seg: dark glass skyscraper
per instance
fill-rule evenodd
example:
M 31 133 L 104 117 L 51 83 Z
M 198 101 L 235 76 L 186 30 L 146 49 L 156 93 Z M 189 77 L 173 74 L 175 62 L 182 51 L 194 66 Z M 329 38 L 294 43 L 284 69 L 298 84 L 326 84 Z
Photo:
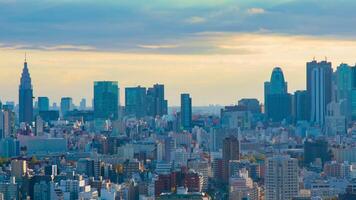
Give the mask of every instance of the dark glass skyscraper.
M 155 84 L 152 88 L 148 88 L 147 93 L 147 99 L 148 111 L 148 115 L 155 117 L 155 116 L 159 116 L 166 115 L 168 112 L 168 105 L 167 100 L 165 100 L 164 84 Z
M 32 123 L 33 119 L 33 90 L 31 82 L 31 79 L 27 64 L 27 61 L 25 60 L 20 82 L 19 91 L 19 122 L 24 122 L 29 124 Z
M 94 83 L 94 115 L 96 119 L 114 119 L 114 120 L 118 118 L 119 95 L 118 81 L 97 81 L 95 82 Z
M 296 122 L 301 121 L 309 121 L 308 101 L 308 94 L 306 90 L 299 90 L 294 93 L 294 117 Z
M 285 82 L 284 76 L 282 71 L 281 68 L 277 67 L 273 69 L 271 77 L 270 82 L 265 82 L 265 112 L 268 119 L 268 120 L 272 120 L 274 122 L 279 122 L 285 119 L 289 119 L 291 116 L 291 95 L 287 93 L 287 82 Z
M 147 115 L 146 93 L 146 89 L 147 88 L 138 86 L 139 87 L 133 87 L 125 88 L 125 111 L 126 115 L 132 115 L 139 118 L 144 117 Z
M 182 128 L 186 130 L 190 130 L 192 127 L 192 100 L 189 94 L 181 94 L 181 122 Z
M 321 126 L 324 126 L 327 105 L 331 102 L 332 98 L 332 79 L 333 71 L 331 66 L 331 62 L 324 61 L 318 62 L 314 60 L 314 61 L 307 63 L 307 89 L 309 97 L 310 115 L 310 121 Z

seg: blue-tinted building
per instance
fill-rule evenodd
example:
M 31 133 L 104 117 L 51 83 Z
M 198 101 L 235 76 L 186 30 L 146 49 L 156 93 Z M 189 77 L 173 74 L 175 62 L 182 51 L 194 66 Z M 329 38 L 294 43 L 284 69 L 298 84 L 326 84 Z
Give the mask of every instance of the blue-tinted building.
M 152 117 L 166 115 L 168 112 L 168 103 L 166 99 L 165 101 L 165 96 L 164 85 L 162 84 L 155 84 L 152 88 L 148 88 L 147 93 L 147 114 L 150 116 L 154 116 Z
M 16 139 L 11 137 L 9 137 L 0 140 L 0 157 L 11 158 L 11 157 L 15 157 L 20 155 L 20 145 L 19 140 Z
M 186 130 L 190 130 L 192 127 L 192 100 L 189 94 L 181 94 L 181 124 L 182 128 Z
M 138 87 L 133 87 L 125 88 L 125 111 L 126 115 L 129 115 L 134 116 L 138 118 L 145 117 L 147 114 L 146 88 L 145 87 L 137 86 Z
M 19 91 L 19 122 L 24 122 L 29 124 L 32 123 L 33 119 L 33 91 L 30 74 L 28 68 L 26 60 L 25 60 L 20 82 Z
M 283 73 L 281 68 L 277 67 L 273 69 L 271 77 L 270 82 L 265 82 L 264 93 L 265 91 L 265 112 L 267 119 L 273 122 L 280 122 L 283 120 L 290 120 L 291 117 L 292 99 L 291 95 L 287 93 L 287 82 L 285 81 Z
M 310 115 L 310 121 L 315 124 L 322 126 L 324 125 L 327 105 L 331 102 L 332 98 L 332 79 L 333 71 L 331 66 L 331 62 L 324 61 L 318 62 L 314 60 L 307 63 L 307 89 L 309 97 Z
M 49 98 L 47 97 L 38 97 L 38 109 L 39 113 L 41 111 L 48 111 L 49 109 Z
M 308 92 L 305 90 L 299 90 L 294 93 L 294 117 L 296 122 L 301 121 L 309 121 L 308 98 Z
M 118 119 L 119 103 L 119 91 L 118 82 L 116 81 L 97 81 L 95 82 L 94 83 L 94 118 L 97 119 L 110 119 L 114 120 Z
M 61 113 L 61 117 L 65 117 L 67 113 L 73 109 L 73 102 L 71 97 L 64 97 L 62 98 L 61 99 L 61 105 L 60 109 Z

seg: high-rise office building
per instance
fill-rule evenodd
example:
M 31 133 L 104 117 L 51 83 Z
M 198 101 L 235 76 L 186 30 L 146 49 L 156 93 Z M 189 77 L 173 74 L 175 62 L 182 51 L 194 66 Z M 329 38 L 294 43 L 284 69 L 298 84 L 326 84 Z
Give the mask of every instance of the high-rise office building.
M 16 122 L 15 112 L 11 111 L 13 110 L 8 109 L 6 105 L 4 106 L 2 111 L 0 110 L 1 115 L 2 119 L 0 123 L 2 126 L 0 125 L 3 128 L 0 128 L 1 129 L 3 130 L 3 137 L 9 137 L 9 136 L 14 134 L 15 132 L 15 120 Z
M 332 98 L 332 77 L 333 71 L 331 66 L 331 62 L 324 61 L 318 62 L 316 60 L 307 63 L 307 89 L 309 97 L 310 113 L 310 121 L 315 124 L 320 126 L 324 126 L 326 112 L 327 104 L 331 102 Z
M 352 77 L 351 92 L 351 110 L 352 120 L 355 120 L 356 118 L 356 66 L 355 66 L 351 68 Z
M 38 110 L 39 112 L 44 111 L 48 111 L 49 109 L 49 98 L 47 97 L 38 97 Z
M 293 97 L 294 99 L 294 117 L 296 122 L 301 121 L 309 121 L 309 117 L 308 104 L 308 94 L 306 90 L 299 90 L 295 92 Z
M 146 89 L 145 87 L 137 86 L 138 87 L 133 87 L 125 88 L 125 111 L 126 115 L 130 115 L 134 116 L 138 118 L 145 117 L 147 114 Z
M 165 115 L 168 113 L 168 103 L 165 99 L 164 85 L 162 84 L 155 84 L 152 88 L 148 88 L 147 93 L 147 104 L 148 108 L 147 109 L 147 114 L 154 117 L 156 116 L 160 116 Z
M 284 76 L 281 68 L 277 67 L 272 70 L 271 78 L 269 82 L 265 82 L 264 86 L 265 100 L 265 112 L 268 119 L 274 122 L 279 122 L 283 120 L 288 120 L 291 116 L 291 106 L 292 108 L 291 101 L 292 103 L 291 95 L 287 93 L 287 82 L 285 82 Z
M 64 117 L 65 117 L 69 111 L 72 111 L 73 107 L 73 102 L 71 97 L 65 97 L 61 98 L 61 108 L 60 106 L 61 116 Z
M 353 113 L 352 104 L 353 101 L 352 97 L 353 91 L 353 81 L 355 77 L 353 73 L 353 68 L 356 68 L 350 66 L 346 64 L 340 64 L 337 68 L 336 73 L 335 71 L 336 81 L 335 79 L 336 85 L 336 97 L 335 101 L 339 103 L 343 101 L 342 106 L 343 104 L 342 111 L 346 116 L 345 116 L 348 122 L 352 120 Z
M 19 91 L 19 120 L 20 122 L 24 122 L 30 124 L 33 120 L 33 91 L 30 74 L 28 68 L 27 61 L 25 60 L 20 82 Z
M 111 119 L 115 120 L 118 119 L 119 103 L 119 91 L 118 82 L 116 81 L 98 81 L 94 82 L 94 114 L 95 118 L 100 119 Z
M 298 160 L 287 156 L 282 156 L 278 155 L 273 157 L 267 158 L 266 162 L 265 179 L 265 185 L 266 189 L 265 194 L 265 200 L 284 200 L 291 199 L 295 197 L 299 194 L 298 175 Z
M 182 128 L 186 130 L 190 130 L 192 127 L 192 100 L 189 94 L 181 94 L 181 122 Z
M 0 108 L 0 139 L 8 137 L 14 133 L 15 127 L 15 116 L 14 112 L 11 111 L 6 109 L 1 110 Z
M 240 145 L 239 141 L 236 137 L 231 135 L 232 136 L 226 137 L 223 141 L 223 146 L 222 150 L 223 162 L 223 181 L 226 183 L 228 183 L 230 177 L 229 168 L 229 164 L 231 160 L 239 160 L 240 158 Z

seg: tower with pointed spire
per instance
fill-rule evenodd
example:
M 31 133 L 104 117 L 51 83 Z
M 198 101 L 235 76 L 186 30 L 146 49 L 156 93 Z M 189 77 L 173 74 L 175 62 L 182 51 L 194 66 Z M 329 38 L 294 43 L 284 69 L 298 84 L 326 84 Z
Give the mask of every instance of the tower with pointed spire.
M 33 120 L 33 91 L 30 74 L 28 69 L 26 55 L 25 56 L 24 67 L 22 73 L 20 81 L 19 90 L 19 120 L 20 124 L 22 122 L 30 124 Z

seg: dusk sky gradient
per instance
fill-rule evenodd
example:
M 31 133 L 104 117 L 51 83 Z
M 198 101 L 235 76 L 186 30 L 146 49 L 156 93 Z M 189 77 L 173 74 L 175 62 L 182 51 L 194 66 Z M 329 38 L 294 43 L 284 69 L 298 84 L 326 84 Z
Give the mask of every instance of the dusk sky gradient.
M 289 92 L 305 88 L 305 63 L 315 58 L 320 60 L 326 57 L 333 63 L 334 69 L 343 62 L 353 65 L 356 61 L 356 43 L 355 36 L 356 14 L 354 10 L 356 2 L 351 0 L 266 0 L 262 1 L 248 0 L 83 0 L 0 0 L 0 86 L 0 101 L 17 101 L 19 80 L 25 52 L 27 52 L 30 72 L 32 76 L 35 96 L 49 96 L 52 102 L 57 101 L 63 96 L 71 96 L 77 104 L 83 96 L 90 102 L 93 95 L 93 80 L 118 80 L 121 90 L 121 102 L 123 103 L 124 87 L 140 85 L 148 87 L 155 83 L 164 83 L 166 88 L 166 95 L 170 105 L 179 105 L 180 93 L 187 92 L 191 94 L 194 105 L 205 105 L 214 104 L 227 105 L 236 103 L 239 98 L 254 97 L 263 100 L 263 82 L 269 80 L 272 69 L 276 66 L 281 67 L 288 82 Z

